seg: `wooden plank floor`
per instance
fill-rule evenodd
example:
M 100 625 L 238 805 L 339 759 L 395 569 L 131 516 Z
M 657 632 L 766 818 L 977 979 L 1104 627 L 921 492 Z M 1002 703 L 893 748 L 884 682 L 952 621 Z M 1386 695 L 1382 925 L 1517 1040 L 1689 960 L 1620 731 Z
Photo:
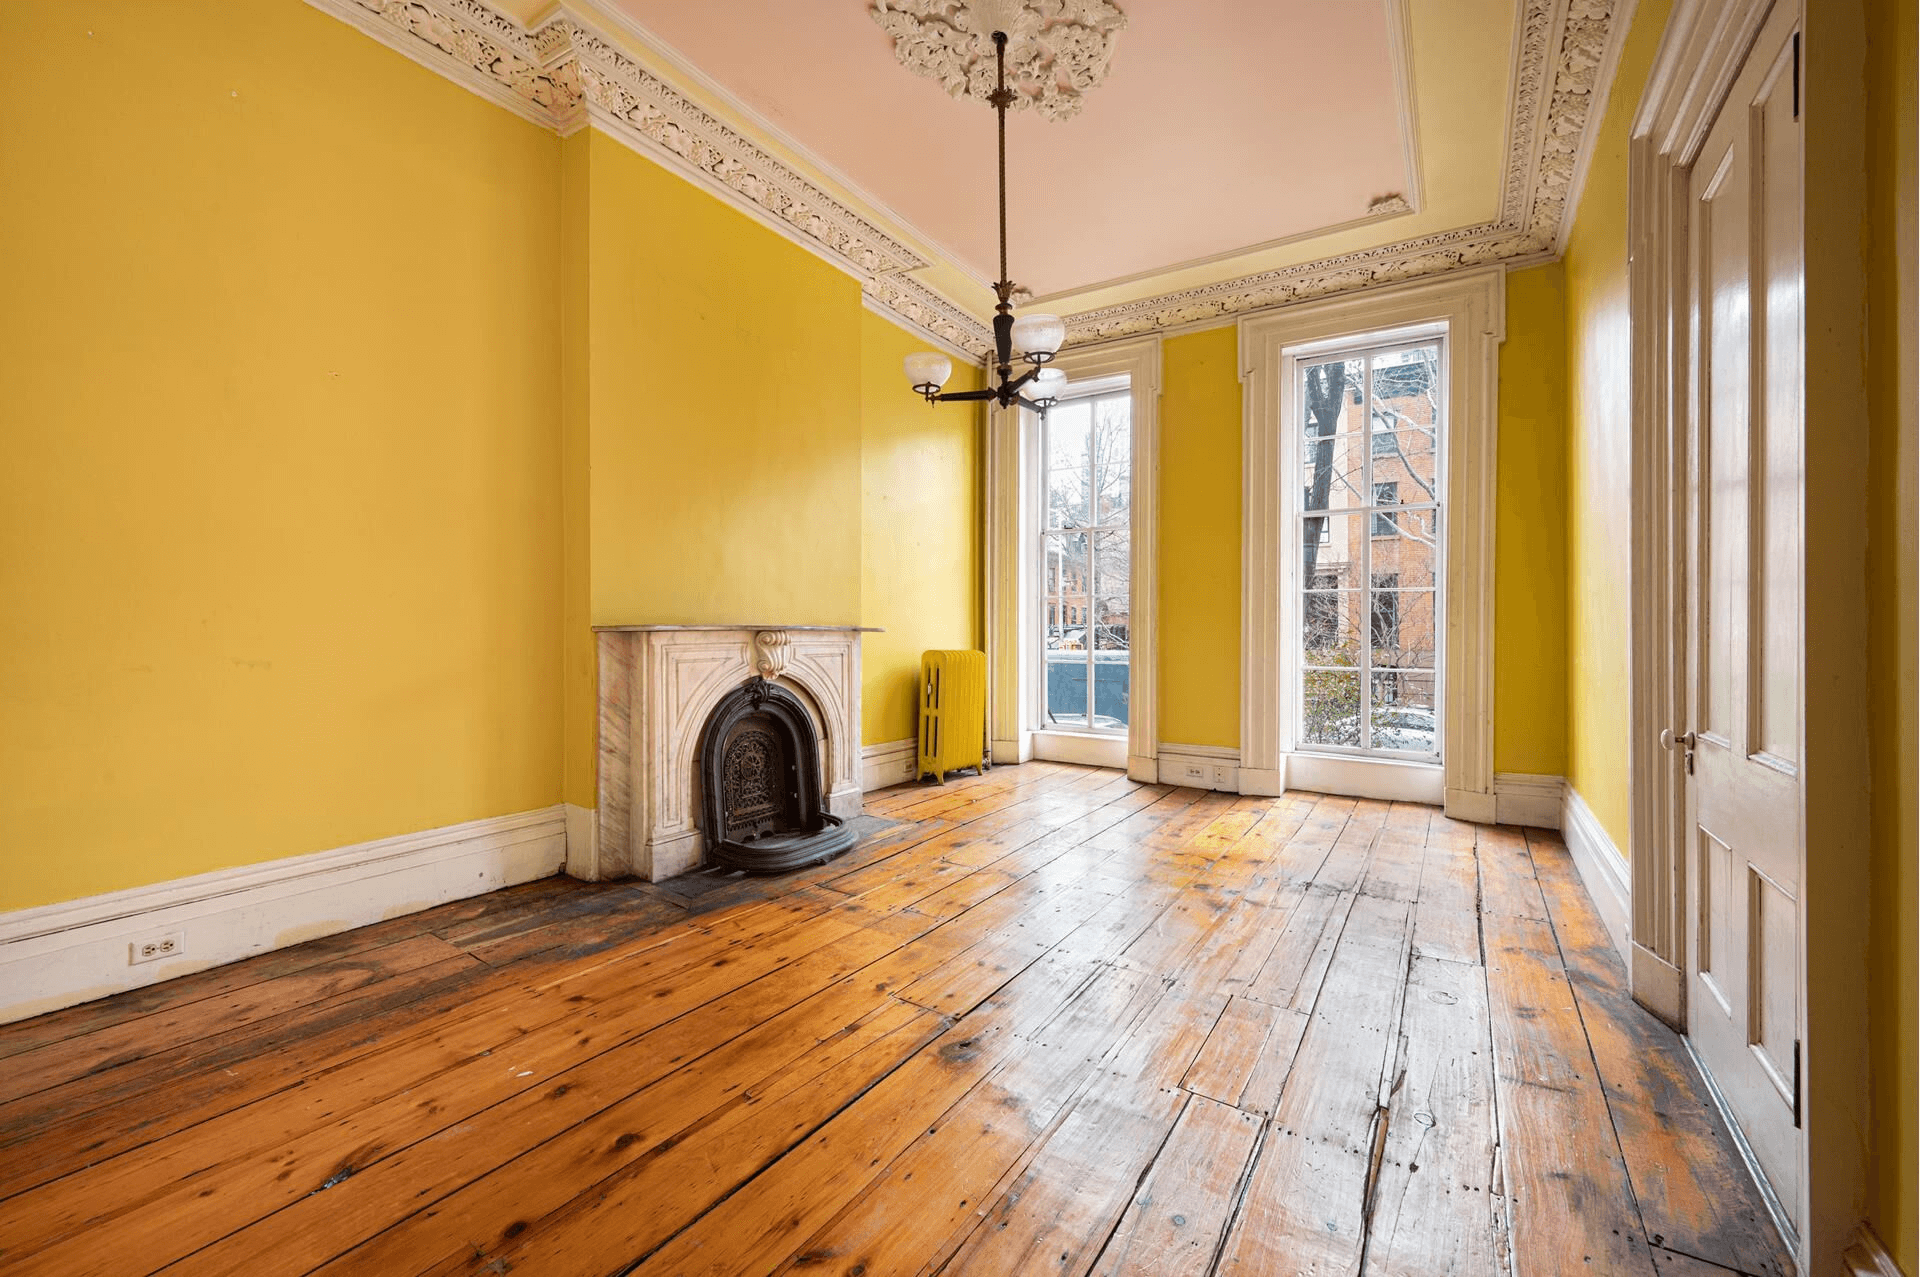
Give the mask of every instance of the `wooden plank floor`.
M 1034 764 L 869 797 L 874 829 L 837 863 L 771 880 L 697 874 L 664 884 L 531 883 L 0 1029 L 0 1272 L 24 1274 L 763 1274 L 1786 1274 L 1785 1252 L 1677 1038 L 1630 1001 L 1624 972 L 1555 834 L 1457 824 L 1428 807 L 1296 794 L 1256 800 L 1134 783 L 1109 770 Z

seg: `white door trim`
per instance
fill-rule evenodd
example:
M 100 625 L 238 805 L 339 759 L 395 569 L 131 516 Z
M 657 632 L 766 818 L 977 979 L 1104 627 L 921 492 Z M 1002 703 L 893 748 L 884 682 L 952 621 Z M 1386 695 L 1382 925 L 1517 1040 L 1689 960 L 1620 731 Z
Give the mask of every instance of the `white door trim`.
M 1657 745 L 1661 727 L 1683 730 L 1687 416 L 1691 382 L 1686 358 L 1688 173 L 1760 30 L 1781 0 L 1676 0 L 1633 123 L 1629 155 L 1629 256 L 1631 379 L 1630 483 L 1629 766 L 1633 996 L 1677 1027 L 1685 1027 L 1687 880 L 1683 763 Z M 1864 495 L 1868 414 L 1849 342 L 1864 341 L 1862 329 L 1848 330 L 1865 279 L 1858 272 L 1808 276 L 1808 377 L 1836 387 L 1817 421 L 1810 400 L 1807 431 L 1825 444 L 1808 450 L 1804 548 L 1808 606 L 1822 616 L 1822 644 L 1806 646 L 1805 689 L 1820 688 L 1832 727 L 1809 715 L 1802 780 L 1801 899 L 1803 1162 L 1801 1200 L 1783 1204 L 1799 1227 L 1800 1271 L 1830 1272 L 1863 1216 L 1869 1168 L 1866 1001 L 1857 972 L 1864 969 L 1870 845 L 1866 829 L 1865 757 L 1859 730 L 1866 708 L 1865 584 L 1857 564 L 1865 526 L 1854 494 Z M 1860 102 L 1847 103 L 1846 39 L 1865 37 L 1836 15 L 1824 29 L 1840 37 L 1812 93 L 1825 93 L 1808 120 L 1824 120 L 1823 133 L 1807 133 L 1808 172 L 1819 149 L 1848 141 Z M 1848 198 L 1809 182 L 1807 238 L 1854 222 Z M 1817 64 L 1819 29 L 1809 33 L 1802 66 Z M 1808 855 L 1807 829 L 1821 829 L 1820 853 Z M 1816 221 L 1816 199 L 1831 213 Z
M 1443 697 L 1444 804 L 1449 817 L 1491 823 L 1496 813 L 1493 761 L 1494 552 L 1498 351 L 1504 336 L 1505 270 L 1494 267 L 1293 306 L 1239 321 L 1240 367 L 1243 384 L 1243 584 L 1241 788 L 1243 793 L 1276 794 L 1300 779 L 1288 776 L 1289 741 L 1283 723 L 1285 530 L 1292 495 L 1282 473 L 1283 363 L 1290 348 L 1431 324 L 1445 326 L 1450 350 L 1445 474 L 1447 515 Z
M 990 738 L 994 763 L 1019 763 L 1034 757 L 1039 689 L 1038 620 L 1032 593 L 1037 525 L 1030 495 L 1039 481 L 1034 423 L 1024 410 L 991 408 L 988 412 L 986 582 Z M 1135 780 L 1157 782 L 1158 542 L 1160 339 L 1154 336 L 1062 351 L 1052 363 L 1074 382 L 1125 376 L 1131 394 L 1132 476 L 1130 523 L 1131 589 L 1129 703 L 1123 763 Z

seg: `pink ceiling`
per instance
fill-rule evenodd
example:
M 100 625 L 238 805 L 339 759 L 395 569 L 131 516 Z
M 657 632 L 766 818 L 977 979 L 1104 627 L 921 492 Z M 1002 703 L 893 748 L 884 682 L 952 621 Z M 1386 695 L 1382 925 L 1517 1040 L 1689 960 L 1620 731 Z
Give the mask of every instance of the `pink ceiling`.
M 1090 93 L 1078 117 L 1055 124 L 1030 111 L 1011 112 L 1009 130 L 1011 273 L 1040 295 L 1064 292 L 1321 229 L 1360 217 L 1373 198 L 1409 191 L 1389 41 L 1387 0 L 1116 0 L 1128 17 L 1107 80 Z M 621 7 L 663 43 L 984 280 L 997 278 L 993 114 L 983 102 L 950 99 L 938 83 L 901 67 L 863 0 L 617 0 Z

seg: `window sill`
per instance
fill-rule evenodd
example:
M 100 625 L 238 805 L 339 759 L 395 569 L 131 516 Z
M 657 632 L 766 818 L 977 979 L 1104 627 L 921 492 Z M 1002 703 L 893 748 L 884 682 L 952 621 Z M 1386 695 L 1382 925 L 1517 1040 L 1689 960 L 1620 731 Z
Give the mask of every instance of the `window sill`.
M 1299 751 L 1284 755 L 1285 788 L 1339 795 L 1385 800 L 1443 804 L 1445 797 L 1444 767 L 1439 763 Z
M 1033 757 L 1044 760 L 1102 767 L 1125 768 L 1127 764 L 1128 736 L 1123 733 L 1101 733 L 1052 730 L 1037 730 L 1032 733 Z

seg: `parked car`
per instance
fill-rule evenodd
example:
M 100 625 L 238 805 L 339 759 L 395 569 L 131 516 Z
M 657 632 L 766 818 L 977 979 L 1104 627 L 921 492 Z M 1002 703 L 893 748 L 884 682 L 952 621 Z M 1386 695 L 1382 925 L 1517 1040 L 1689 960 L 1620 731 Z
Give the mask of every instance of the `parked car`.
M 1372 716 L 1372 748 L 1434 754 L 1437 741 L 1437 723 L 1434 711 L 1421 707 L 1395 707 L 1377 709 Z M 1361 743 L 1360 720 L 1356 715 L 1335 722 L 1319 743 L 1358 747 Z

